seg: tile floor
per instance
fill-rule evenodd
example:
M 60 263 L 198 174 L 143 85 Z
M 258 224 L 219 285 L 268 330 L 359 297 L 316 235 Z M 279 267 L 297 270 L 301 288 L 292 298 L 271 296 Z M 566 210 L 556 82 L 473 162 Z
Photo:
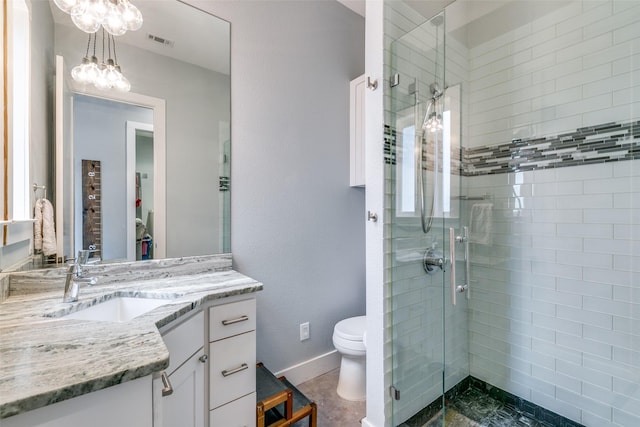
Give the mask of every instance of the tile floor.
M 366 415 L 366 404 L 364 401 L 360 402 L 351 402 L 343 399 L 338 396 L 336 390 L 338 381 L 339 369 L 337 369 L 303 383 L 296 387 L 311 400 L 315 401 L 318 409 L 318 427 L 360 427 L 360 420 Z M 295 427 L 307 427 L 308 423 L 304 420 L 295 424 Z
M 453 399 L 448 401 L 445 422 L 446 427 L 583 427 L 566 419 L 561 423 L 542 414 L 534 414 L 535 411 L 525 411 L 510 404 L 501 402 L 475 387 L 470 387 L 457 394 Z M 351 402 L 340 398 L 336 392 L 339 370 L 337 369 L 296 386 L 299 390 L 316 403 L 318 408 L 318 427 L 360 427 L 360 421 L 366 414 L 366 402 Z M 400 425 L 404 427 L 443 427 L 441 416 L 437 415 L 425 423 L 424 418 L 417 416 Z M 308 427 L 308 422 L 304 420 L 295 424 L 295 427 Z

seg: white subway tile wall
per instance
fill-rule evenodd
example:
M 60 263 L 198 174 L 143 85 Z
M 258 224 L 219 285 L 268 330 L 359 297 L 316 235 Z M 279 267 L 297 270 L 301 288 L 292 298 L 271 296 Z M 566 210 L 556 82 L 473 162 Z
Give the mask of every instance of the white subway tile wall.
M 637 200 L 640 178 L 640 160 L 597 165 L 576 166 L 553 170 L 523 172 L 522 181 L 532 183 L 534 195 L 522 197 L 523 208 L 513 209 L 508 195 L 497 190 L 510 186 L 506 175 L 492 175 L 475 186 L 476 177 L 466 177 L 470 196 L 496 190 L 494 204 L 495 238 L 491 247 L 473 245 L 474 254 L 490 252 L 491 256 L 472 256 L 474 276 L 473 297 L 469 303 L 471 375 L 588 426 L 640 426 L 640 279 L 638 271 L 640 249 L 639 204 L 616 208 L 611 194 L 598 194 L 604 198 L 592 199 L 602 189 Z M 537 186 L 551 202 L 540 206 L 529 202 L 538 197 Z M 551 226 L 548 230 L 535 228 L 536 220 L 543 220 Z M 626 178 L 615 178 L 618 165 L 624 165 Z M 556 182 L 550 185 L 545 175 L 555 173 Z M 517 355 L 512 348 L 505 349 L 504 342 L 519 346 Z M 521 296 L 517 304 L 511 299 L 516 290 Z M 513 338 L 515 328 L 521 335 L 519 341 Z M 564 190 L 573 187 L 570 196 Z
M 433 242 L 419 230 L 418 222 L 389 225 L 386 236 L 390 262 L 387 284 L 390 290 L 389 316 L 393 324 L 393 384 L 402 389 L 402 399 L 394 404 L 395 421 L 399 423 L 440 396 L 442 384 L 439 374 L 442 353 L 455 356 L 444 364 L 452 373 L 445 383 L 448 388 L 468 374 L 589 427 L 640 425 L 640 161 L 638 155 L 640 87 L 640 1 L 600 0 L 557 3 L 562 6 L 528 23 L 481 44 L 468 46 L 449 34 L 446 43 L 446 84 L 462 83 L 462 141 L 466 149 L 464 189 L 469 198 L 490 195 L 493 206 L 492 236 L 490 245 L 472 244 L 472 298 L 451 309 L 441 275 L 425 276 L 420 263 L 422 251 Z M 434 78 L 434 27 L 425 24 L 392 52 L 390 43 L 426 21 L 403 2 L 385 1 L 386 57 L 392 58 L 387 77 L 402 69 L 400 90 L 407 94 L 407 76 L 418 78 L 421 92 Z M 507 159 L 516 155 L 528 160 L 497 172 L 497 146 L 502 146 Z M 528 159 L 522 154 L 533 141 L 557 157 Z M 594 138 L 608 145 L 598 159 L 580 154 Z M 393 140 L 392 90 L 385 87 L 386 111 L 390 145 Z M 467 225 L 473 201 L 461 201 L 461 221 L 448 220 L 444 227 Z M 389 209 L 393 200 L 392 158 L 388 160 Z M 567 133 L 578 142 L 563 148 Z M 556 162 L 572 155 L 569 167 Z M 620 132 L 625 134 L 626 141 L 618 142 Z M 479 161 L 490 166 L 473 168 Z
M 619 122 L 631 119 L 631 114 L 640 108 L 640 63 L 637 53 L 640 49 L 640 40 L 637 23 L 640 19 L 640 5 L 633 1 L 574 1 L 528 25 L 523 26 L 468 50 L 469 108 L 473 116 L 469 123 L 468 148 L 504 143 L 515 138 L 547 137 L 565 132 L 573 132 L 578 128 L 610 122 Z M 497 136 L 506 129 L 513 133 L 509 138 L 498 140 Z

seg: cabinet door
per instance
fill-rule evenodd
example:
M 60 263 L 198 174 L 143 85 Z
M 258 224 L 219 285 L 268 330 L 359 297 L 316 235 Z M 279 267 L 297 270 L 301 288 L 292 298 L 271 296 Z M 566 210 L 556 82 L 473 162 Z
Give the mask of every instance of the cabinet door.
M 256 393 L 252 393 L 248 395 L 224 405 L 210 412 L 210 422 L 209 427 L 254 427 L 256 424 Z
M 162 396 L 163 383 L 161 377 L 154 379 L 154 394 L 163 397 L 154 399 L 161 406 L 160 411 L 156 411 L 156 422 L 153 427 L 204 427 L 205 407 L 204 394 L 205 364 L 200 359 L 204 354 L 205 350 L 201 349 L 168 377 L 172 391 L 170 395 Z

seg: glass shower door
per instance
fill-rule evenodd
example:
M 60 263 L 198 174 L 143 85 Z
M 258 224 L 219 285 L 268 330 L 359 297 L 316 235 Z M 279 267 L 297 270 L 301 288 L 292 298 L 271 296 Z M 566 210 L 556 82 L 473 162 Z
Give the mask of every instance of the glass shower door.
M 387 187 L 391 196 L 388 201 L 392 219 L 389 227 L 392 342 L 392 376 L 393 426 L 409 426 L 440 425 L 445 422 L 446 404 L 445 393 L 469 376 L 467 332 L 467 294 L 465 251 L 466 239 L 460 207 L 463 199 L 461 192 L 460 159 L 461 85 L 445 85 L 444 72 L 444 12 L 391 43 L 390 94 L 388 98 L 386 138 L 387 150 Z

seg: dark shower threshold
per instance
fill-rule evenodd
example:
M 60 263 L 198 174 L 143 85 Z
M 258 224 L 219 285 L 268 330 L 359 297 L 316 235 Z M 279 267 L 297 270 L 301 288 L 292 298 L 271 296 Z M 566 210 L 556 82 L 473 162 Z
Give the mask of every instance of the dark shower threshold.
M 586 427 L 573 421 L 474 377 L 469 376 L 445 393 L 446 408 L 452 409 L 475 423 L 466 424 L 462 423 L 459 425 L 476 425 L 491 427 Z M 436 400 L 398 427 L 438 427 L 443 424 L 437 419 L 434 423 L 434 418 L 441 411 L 442 403 L 441 398 Z

